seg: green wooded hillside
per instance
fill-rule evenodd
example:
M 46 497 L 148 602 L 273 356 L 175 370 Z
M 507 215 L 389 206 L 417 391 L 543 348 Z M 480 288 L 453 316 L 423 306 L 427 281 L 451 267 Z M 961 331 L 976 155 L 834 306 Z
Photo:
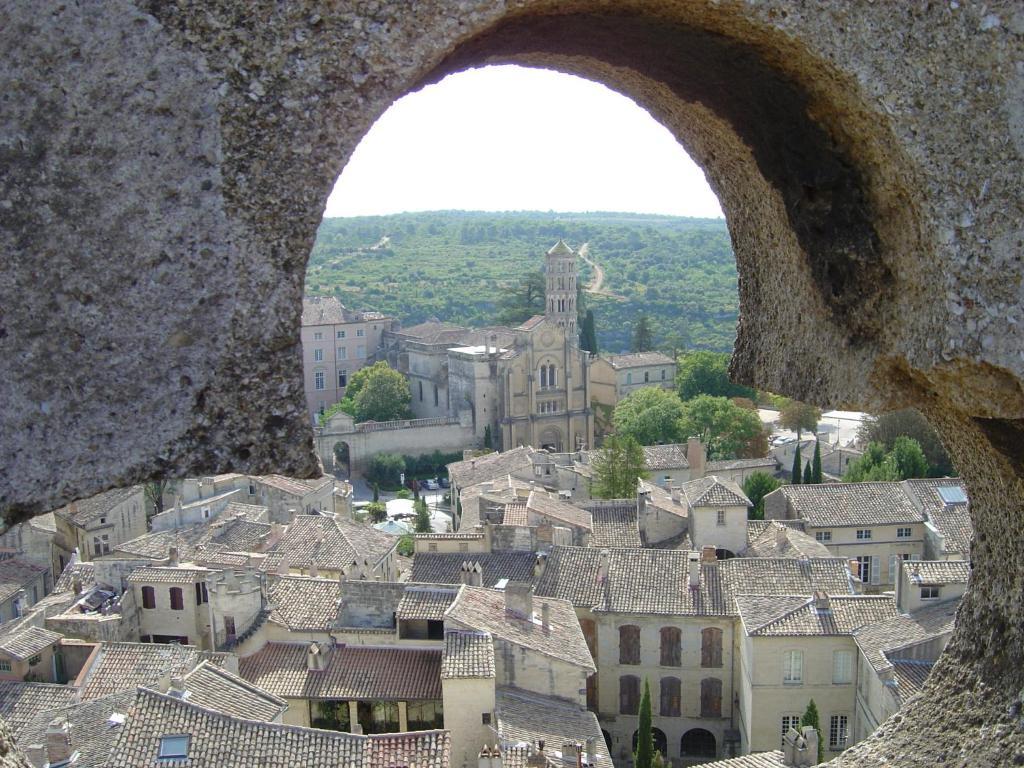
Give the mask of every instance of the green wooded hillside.
M 601 352 L 628 352 L 632 328 L 638 313 L 645 312 L 653 322 L 656 345 L 732 351 L 737 315 L 737 277 L 725 221 L 636 214 L 597 213 L 571 214 L 519 212 L 507 213 L 445 211 L 370 217 L 324 219 L 309 261 L 305 288 L 309 295 L 337 295 L 347 307 L 385 312 L 408 326 L 432 318 L 469 325 L 495 324 L 495 306 L 502 295 L 530 271 L 542 268 L 544 254 L 561 236 L 575 249 L 588 242 L 588 256 L 606 271 L 603 289 L 615 295 L 586 295 L 586 305 L 595 312 Z M 581 279 L 588 285 L 593 271 L 581 261 Z

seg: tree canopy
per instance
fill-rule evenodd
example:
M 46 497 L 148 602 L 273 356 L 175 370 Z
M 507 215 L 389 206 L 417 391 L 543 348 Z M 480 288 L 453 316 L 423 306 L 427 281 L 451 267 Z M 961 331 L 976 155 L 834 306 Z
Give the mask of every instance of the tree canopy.
M 812 726 L 817 732 L 818 736 L 818 751 L 817 760 L 819 763 L 823 762 L 824 744 L 822 739 L 822 735 L 818 710 L 813 699 L 810 700 L 800 721 L 800 727 Z
M 673 392 L 656 387 L 643 387 L 632 392 L 615 406 L 613 418 L 614 429 L 617 435 L 631 437 L 642 445 L 653 445 L 661 443 L 673 443 L 685 440 L 686 435 L 683 430 L 684 407 L 678 396 Z
M 512 290 L 507 290 L 499 301 L 497 319 L 499 323 L 514 326 L 521 324 L 533 316 L 545 313 L 545 294 L 546 286 L 544 274 L 539 269 L 526 274 Z
M 728 368 L 731 356 L 727 353 L 704 351 L 693 351 L 683 355 L 678 359 L 677 386 L 680 398 L 685 401 L 702 394 L 720 397 L 744 397 L 753 400 L 757 394 L 754 389 L 731 382 L 728 376 Z
M 646 315 L 641 313 L 637 318 L 634 326 L 632 338 L 632 351 L 635 353 L 651 351 L 654 345 L 653 335 L 653 331 L 650 319 Z
M 752 504 L 748 511 L 748 519 L 764 520 L 764 497 L 768 494 L 782 486 L 779 480 L 764 472 L 757 471 L 750 474 L 743 483 L 742 489 Z
M 594 354 L 598 354 L 598 345 L 595 321 L 593 310 L 588 309 L 585 314 L 581 325 L 580 336 L 580 348 Z
M 637 744 L 634 763 L 634 768 L 653 768 L 654 750 L 652 723 L 652 710 L 650 689 L 648 680 L 645 676 L 643 692 L 638 711 L 638 719 Z
M 939 477 L 953 475 L 955 471 L 951 461 L 937 433 L 921 413 L 914 409 L 906 409 L 883 414 L 866 419 L 860 430 L 861 439 L 867 442 L 878 442 L 891 449 L 896 439 L 903 436 L 912 438 L 918 442 L 928 462 L 928 477 Z
M 406 378 L 399 372 L 390 368 L 386 362 L 380 361 L 371 366 L 362 367 L 350 377 L 345 397 L 339 407 L 353 416 L 356 422 L 375 421 L 386 421 L 411 418 L 412 414 L 410 407 L 411 395 Z
M 699 437 L 706 447 L 708 458 L 723 459 L 743 457 L 744 450 L 764 429 L 757 412 L 740 407 L 727 398 L 699 395 L 684 403 L 684 416 L 682 420 L 682 435 Z
M 642 446 L 631 436 L 618 436 L 613 434 L 607 437 L 602 448 L 593 459 L 594 484 L 592 490 L 592 495 L 597 498 L 612 499 L 633 498 L 636 492 L 638 481 L 648 476 Z
M 803 431 L 809 431 L 815 435 L 821 416 L 821 410 L 814 406 L 795 400 L 787 400 L 780 410 L 779 421 L 780 426 L 797 432 L 798 441 Z
M 887 451 L 885 445 L 877 442 L 869 443 L 862 457 L 850 463 L 846 473 L 842 478 L 844 482 L 891 481 L 927 477 L 928 464 L 920 445 L 912 438 L 903 436 L 895 439 L 891 450 Z

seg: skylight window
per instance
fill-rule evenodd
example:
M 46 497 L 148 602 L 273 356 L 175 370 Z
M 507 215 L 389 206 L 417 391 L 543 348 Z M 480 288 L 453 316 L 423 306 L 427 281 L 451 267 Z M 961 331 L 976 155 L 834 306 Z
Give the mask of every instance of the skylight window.
M 190 735 L 172 735 L 170 736 L 164 736 L 160 738 L 158 758 L 166 760 L 180 760 L 187 759 Z
M 965 503 L 968 501 L 965 491 L 960 485 L 955 486 L 947 486 L 939 487 L 938 492 L 940 496 L 946 504 Z

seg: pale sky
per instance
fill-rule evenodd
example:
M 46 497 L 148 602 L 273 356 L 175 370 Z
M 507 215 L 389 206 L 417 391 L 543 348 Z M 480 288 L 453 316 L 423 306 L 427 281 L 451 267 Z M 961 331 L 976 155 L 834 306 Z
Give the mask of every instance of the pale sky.
M 716 217 L 724 215 L 703 174 L 666 129 L 631 100 L 597 83 L 551 71 L 508 66 L 498 66 L 460 72 L 397 101 L 375 124 L 359 144 L 328 200 L 325 216 L 375 215 L 411 211 L 454 209 L 468 210 L 613 211 Z

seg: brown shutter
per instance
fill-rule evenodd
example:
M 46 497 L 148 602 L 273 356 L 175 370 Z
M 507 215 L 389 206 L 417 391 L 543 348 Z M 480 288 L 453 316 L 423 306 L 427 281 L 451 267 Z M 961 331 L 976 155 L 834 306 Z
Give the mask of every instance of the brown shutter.
M 701 681 L 701 717 L 721 717 L 721 701 L 722 681 L 716 678 L 706 678 Z

